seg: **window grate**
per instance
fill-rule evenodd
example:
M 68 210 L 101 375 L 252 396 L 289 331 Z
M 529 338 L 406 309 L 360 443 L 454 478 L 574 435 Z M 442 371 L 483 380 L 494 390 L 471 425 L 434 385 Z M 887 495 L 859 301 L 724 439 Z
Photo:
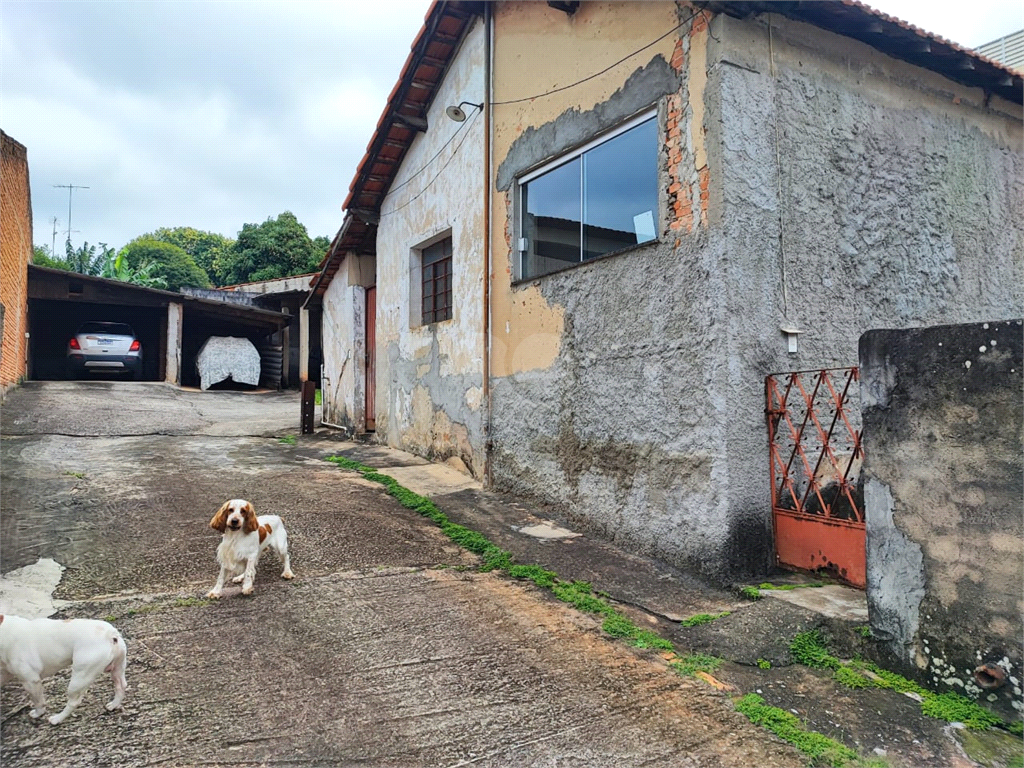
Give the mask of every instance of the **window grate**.
M 422 324 L 428 324 L 449 320 L 452 316 L 452 239 L 449 237 L 423 250 L 422 255 Z

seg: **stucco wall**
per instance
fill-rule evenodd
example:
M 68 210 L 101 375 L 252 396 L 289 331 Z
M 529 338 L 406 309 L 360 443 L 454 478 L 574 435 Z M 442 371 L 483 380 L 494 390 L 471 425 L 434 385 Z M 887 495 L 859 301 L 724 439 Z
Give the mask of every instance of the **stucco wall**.
M 1017 320 L 900 331 L 870 331 L 860 338 L 865 456 L 868 596 L 872 630 L 897 662 L 934 686 L 949 687 L 1022 711 L 1022 632 L 1024 628 L 1024 599 L 1021 592 L 1024 552 L 1024 324 Z M 980 689 L 972 672 L 983 663 L 1003 668 L 1007 683 L 994 691 Z
M 1020 107 L 995 100 L 986 108 L 984 95 L 890 58 L 862 44 L 772 15 L 771 40 L 765 16 L 744 22 L 718 16 L 709 48 L 709 115 L 709 152 L 715 189 L 712 196 L 712 239 L 726 242 L 721 319 L 727 325 L 729 373 L 724 386 L 730 516 L 756 522 L 768 507 L 768 465 L 764 450 L 763 377 L 772 372 L 856 365 L 858 336 L 870 327 L 902 327 L 1019 315 L 1024 293 L 1024 168 Z M 789 355 L 779 328 L 784 321 L 801 329 L 798 354 Z
M 0 357 L 0 389 L 5 389 L 26 374 L 27 288 L 27 266 L 32 260 L 32 219 L 29 174 L 26 148 L 4 133 L 0 133 L 0 302 L 4 307 L 2 334 L 2 353 Z
M 541 3 L 510 3 L 496 8 L 494 161 L 493 472 L 496 486 L 560 503 L 576 519 L 633 548 L 712 575 L 765 571 L 771 561 L 770 491 L 764 413 L 764 376 L 784 371 L 857 364 L 857 337 L 866 329 L 1013 316 L 1022 301 L 1023 186 L 1020 109 L 984 96 L 887 57 L 862 44 L 775 18 L 770 51 L 766 20 L 713 19 L 710 34 L 700 19 L 594 80 L 552 95 L 504 107 L 501 102 L 544 92 L 594 73 L 689 18 L 693 10 L 670 3 L 584 4 L 571 18 Z M 527 282 L 517 284 L 513 258 L 515 177 L 653 104 L 657 105 L 663 138 L 659 242 Z M 797 355 L 787 354 L 784 321 L 802 328 Z M 551 51 L 545 58 L 523 56 L 525 50 Z M 776 159 L 776 116 L 781 163 Z
M 321 417 L 325 421 L 354 433 L 364 432 L 366 425 L 365 400 L 365 340 L 365 329 L 366 286 L 373 285 L 375 278 L 374 258 L 348 253 L 325 294 L 322 305 L 321 325 L 323 358 L 322 403 Z
M 376 433 L 381 442 L 441 461 L 456 456 L 476 477 L 482 475 L 484 463 L 484 410 L 482 400 L 483 356 L 483 118 L 478 109 L 466 107 L 467 121 L 457 124 L 444 115 L 445 107 L 465 101 L 483 102 L 483 24 L 478 18 L 465 38 L 427 113 L 428 131 L 417 135 L 381 209 L 377 235 L 377 394 Z M 453 247 L 452 320 L 420 325 L 414 262 L 422 245 L 450 231 Z

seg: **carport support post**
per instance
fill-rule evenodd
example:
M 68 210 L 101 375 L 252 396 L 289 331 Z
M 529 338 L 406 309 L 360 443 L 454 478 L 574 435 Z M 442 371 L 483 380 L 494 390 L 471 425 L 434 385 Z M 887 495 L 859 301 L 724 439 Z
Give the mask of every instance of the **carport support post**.
M 166 355 L 166 368 L 165 381 L 177 385 L 181 384 L 183 308 L 181 303 L 171 302 L 168 305 Z
M 299 377 L 301 383 L 309 380 L 309 310 L 303 306 L 300 310 L 299 321 Z

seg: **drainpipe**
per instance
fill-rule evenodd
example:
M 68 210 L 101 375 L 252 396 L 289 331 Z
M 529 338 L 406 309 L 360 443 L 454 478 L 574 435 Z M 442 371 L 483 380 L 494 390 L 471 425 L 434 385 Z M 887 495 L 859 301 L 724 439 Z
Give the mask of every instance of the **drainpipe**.
M 485 226 L 483 238 L 484 262 L 483 301 L 483 394 L 486 409 L 485 418 L 485 453 L 484 476 L 486 488 L 492 488 L 492 444 L 491 439 L 493 407 L 490 383 L 491 349 L 491 304 L 490 299 L 491 277 L 491 194 L 491 109 L 492 69 L 491 65 L 492 33 L 492 3 L 484 3 L 484 23 L 485 27 L 483 128 L 484 134 L 484 178 L 483 203 L 485 211 L 484 222 Z

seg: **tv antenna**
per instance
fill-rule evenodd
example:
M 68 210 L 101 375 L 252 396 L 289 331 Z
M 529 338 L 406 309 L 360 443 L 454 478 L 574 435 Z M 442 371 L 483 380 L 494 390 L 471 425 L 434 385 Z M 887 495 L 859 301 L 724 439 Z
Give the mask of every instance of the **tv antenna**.
M 69 209 L 67 233 L 67 241 L 70 242 L 70 236 L 73 231 L 71 227 L 72 219 L 71 217 L 72 213 L 72 197 L 74 189 L 88 189 L 91 187 L 71 184 L 66 185 L 52 185 L 56 188 L 67 188 L 69 191 Z

